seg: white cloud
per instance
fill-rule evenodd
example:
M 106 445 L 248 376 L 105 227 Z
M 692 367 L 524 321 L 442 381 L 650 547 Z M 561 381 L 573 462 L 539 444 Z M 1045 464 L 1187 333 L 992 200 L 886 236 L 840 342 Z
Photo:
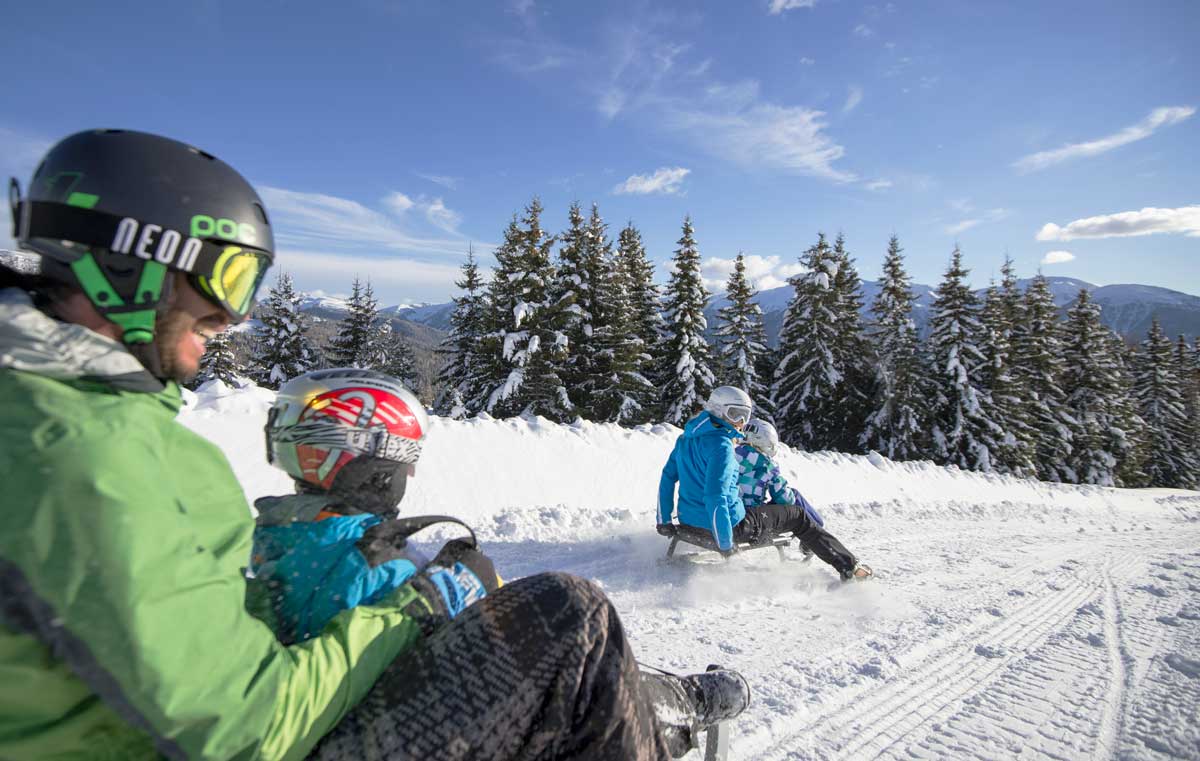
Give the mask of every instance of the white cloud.
M 1063 250 L 1056 250 L 1046 253 L 1041 260 L 1041 264 L 1046 265 L 1064 263 L 1072 261 L 1076 258 L 1073 253 Z
M 396 217 L 368 207 L 356 201 L 324 194 L 299 192 L 268 186 L 258 186 L 259 191 L 270 214 L 276 239 L 281 248 L 287 246 L 303 250 L 332 250 L 351 251 L 364 248 L 393 250 L 433 256 L 452 255 L 458 258 L 464 252 L 463 238 L 426 237 L 414 234 Z M 401 198 L 413 201 L 403 194 L 393 193 L 384 199 L 384 203 L 393 213 L 404 205 Z M 425 204 L 427 209 L 435 204 Z
M 1152 208 L 1091 217 L 1072 221 L 1064 227 L 1051 223 L 1044 225 L 1035 237 L 1040 241 L 1068 241 L 1077 239 L 1127 237 L 1164 233 L 1184 234 L 1190 237 L 1200 237 L 1200 204 L 1172 209 Z
M 675 194 L 679 192 L 682 182 L 690 172 L 688 168 L 676 167 L 670 168 L 665 167 L 657 169 L 652 175 L 632 175 L 612 190 L 617 194 Z
M 890 189 L 895 184 L 891 180 L 884 178 L 880 178 L 866 183 L 865 187 L 869 190 L 874 191 L 880 191 Z
M 424 206 L 424 213 L 431 224 L 451 234 L 458 234 L 458 228 L 462 221 L 461 215 L 445 206 L 441 198 L 436 198 Z
M 862 88 L 856 85 L 850 85 L 848 91 L 848 95 L 842 110 L 843 114 L 851 113 L 861 102 L 863 98 L 863 92 Z
M 277 259 L 277 269 L 293 274 L 299 288 L 307 289 L 314 287 L 335 288 L 348 285 L 355 275 L 370 280 L 379 298 L 391 301 L 404 297 L 440 299 L 455 291 L 455 281 L 462 274 L 458 264 L 442 264 L 392 256 L 371 256 L 328 253 L 283 247 Z
M 414 172 L 415 176 L 446 188 L 449 190 L 456 190 L 461 179 L 457 177 L 442 175 L 429 174 Z
M 874 36 L 875 33 L 873 29 L 865 24 L 859 24 L 852 30 L 855 35 L 865 39 Z
M 53 144 L 50 140 L 34 135 L 0 127 L 0 182 L 4 182 L 6 189 L 9 176 L 17 178 L 24 193 L 28 193 L 28 185 L 33 172 L 41 158 Z M 11 230 L 10 217 L 5 202 L 3 211 L 0 215 L 0 248 L 15 249 L 15 242 L 10 235 Z
M 943 229 L 950 235 L 956 235 L 986 222 L 1000 221 L 1008 216 L 1010 212 L 1004 208 L 993 208 L 975 216 L 947 226 Z M 956 199 L 949 202 L 950 205 L 962 214 L 970 214 L 976 210 L 968 199 Z
M 415 205 L 411 198 L 405 194 L 397 191 L 388 194 L 383 200 L 383 204 L 389 209 L 397 214 L 402 214 L 410 209 Z
M 813 58 L 805 56 L 801 58 L 799 62 L 801 65 L 808 66 L 814 65 L 817 62 Z
M 762 291 L 786 285 L 788 278 L 806 271 L 795 259 L 783 262 L 779 256 L 746 255 L 744 258 L 747 278 L 756 289 Z M 705 285 L 714 293 L 723 292 L 735 265 L 735 258 L 709 257 L 702 262 L 701 269 Z
M 968 219 L 945 227 L 945 231 L 949 234 L 956 235 L 980 224 L 984 220 L 976 219 Z
M 701 148 L 731 162 L 749 167 L 763 167 L 842 182 L 857 180 L 855 174 L 835 168 L 832 164 L 846 154 L 844 148 L 824 133 L 824 112 L 804 107 L 781 106 L 763 101 L 759 95 L 757 81 L 744 81 L 732 85 L 712 84 L 701 99 L 674 99 L 662 102 L 660 124 L 686 134 Z
M 779 15 L 786 11 L 801 8 L 813 8 L 818 0 L 770 0 L 768 10 L 769 15 Z
M 1013 167 L 1019 172 L 1026 173 L 1040 170 L 1053 165 L 1078 158 L 1095 156 L 1149 137 L 1161 128 L 1173 125 L 1190 118 L 1197 110 L 1193 107 L 1165 107 L 1155 109 L 1142 121 L 1110 135 L 1094 140 L 1066 145 L 1057 149 L 1035 153 L 1024 157 L 1013 163 Z

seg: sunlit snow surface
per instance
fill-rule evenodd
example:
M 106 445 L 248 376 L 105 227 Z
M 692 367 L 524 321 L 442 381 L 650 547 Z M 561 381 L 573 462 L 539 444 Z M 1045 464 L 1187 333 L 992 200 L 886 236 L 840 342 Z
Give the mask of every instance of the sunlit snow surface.
M 612 596 L 640 661 L 670 670 L 698 670 L 717 662 L 743 671 L 754 689 L 753 708 L 736 722 L 731 759 L 1163 759 L 1200 757 L 1200 493 L 1168 490 L 1122 490 L 1053 485 L 860 456 L 782 451 L 783 473 L 823 512 L 829 529 L 880 574 L 875 582 L 843 586 L 822 562 L 802 563 L 794 547 L 784 564 L 769 550 L 743 554 L 729 562 L 661 564 L 667 542 L 653 531 L 658 474 L 679 430 L 665 425 L 628 430 L 606 425 L 558 426 L 543 420 L 479 420 L 456 422 L 434 417 L 416 479 L 410 482 L 404 512 L 452 514 L 473 524 L 504 578 L 510 579 L 547 569 L 564 569 L 595 580 Z M 290 491 L 288 478 L 264 463 L 262 426 L 273 392 L 215 385 L 190 397 L 180 420 L 224 449 L 249 498 Z

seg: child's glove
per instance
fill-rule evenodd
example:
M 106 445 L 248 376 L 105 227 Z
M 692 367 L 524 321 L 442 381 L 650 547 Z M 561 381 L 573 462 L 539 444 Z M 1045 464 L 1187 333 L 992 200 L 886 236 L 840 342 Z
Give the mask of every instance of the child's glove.
M 444 620 L 452 619 L 472 604 L 498 588 L 501 582 L 492 561 L 471 543 L 463 540 L 454 540 L 446 544 L 430 564 L 410 584 L 424 596 L 434 610 L 435 616 Z

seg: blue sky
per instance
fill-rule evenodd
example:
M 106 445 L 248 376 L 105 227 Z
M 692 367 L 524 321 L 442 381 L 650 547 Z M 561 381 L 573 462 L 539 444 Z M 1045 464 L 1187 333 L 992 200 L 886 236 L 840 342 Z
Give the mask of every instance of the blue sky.
M 613 235 L 632 218 L 663 278 L 684 214 L 692 214 L 708 277 L 720 282 L 739 250 L 747 254 L 760 287 L 780 285 L 819 231 L 843 232 L 865 278 L 877 279 L 888 236 L 899 235 L 915 280 L 935 285 L 957 240 L 980 287 L 997 272 L 1007 251 L 1024 277 L 1038 270 L 1104 284 L 1135 282 L 1200 292 L 1200 2 L 1034 2 L 755 0 L 699 3 L 404 0 L 325 2 L 5 2 L 0 64 L 8 73 L 0 116 L 0 171 L 27 179 L 40 152 L 60 136 L 88 127 L 123 127 L 157 132 L 196 144 L 233 164 L 259 188 L 274 219 L 281 263 L 305 289 L 345 293 L 354 274 L 371 278 L 383 303 L 448 300 L 469 243 L 486 263 L 510 216 L 538 194 L 551 231 L 564 227 L 569 202 L 598 203 Z

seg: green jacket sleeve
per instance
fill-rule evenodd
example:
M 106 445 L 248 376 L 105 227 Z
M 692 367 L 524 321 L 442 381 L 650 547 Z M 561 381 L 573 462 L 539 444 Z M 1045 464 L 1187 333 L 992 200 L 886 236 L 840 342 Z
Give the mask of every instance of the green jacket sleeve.
M 6 531 L 0 541 L 0 559 L 9 578 L 5 588 L 22 596 L 19 626 L 42 641 L 128 723 L 150 735 L 160 753 L 176 759 L 301 759 L 362 697 L 389 663 L 421 635 L 417 622 L 403 612 L 407 605 L 424 603 L 409 587 L 400 588 L 383 604 L 342 612 L 319 637 L 291 647 L 279 645 L 269 628 L 245 611 L 246 587 L 240 568 L 248 559 L 249 543 L 240 562 L 223 542 L 234 541 L 210 526 L 242 513 L 247 538 L 253 520 L 222 454 L 207 442 L 184 445 L 151 436 L 123 439 L 118 447 L 84 437 L 68 448 L 54 446 L 53 478 L 38 477 L 38 466 L 27 467 L 16 492 L 33 498 L 17 510 L 27 510 L 28 534 Z M 164 474 L 186 472 L 187 484 L 164 481 Z M 205 487 L 221 499 L 220 509 L 203 496 Z M 231 491 L 241 499 L 230 507 Z

